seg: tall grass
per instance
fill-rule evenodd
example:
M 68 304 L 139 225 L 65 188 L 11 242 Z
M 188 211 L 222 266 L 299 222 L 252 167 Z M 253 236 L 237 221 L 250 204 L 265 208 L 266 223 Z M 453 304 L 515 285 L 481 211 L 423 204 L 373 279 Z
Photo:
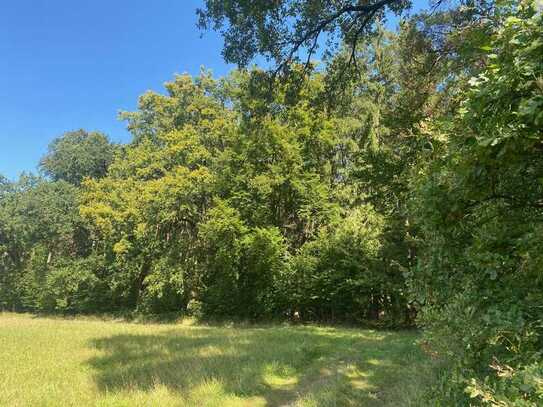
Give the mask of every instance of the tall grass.
M 236 328 L 193 326 L 178 324 L 143 324 L 85 319 L 62 319 L 38 318 L 30 315 L 0 314 L 0 406 L 287 406 L 422 406 L 421 396 L 431 375 L 431 365 L 415 344 L 417 332 L 383 332 L 368 330 L 307 326 L 289 327 L 285 326 Z

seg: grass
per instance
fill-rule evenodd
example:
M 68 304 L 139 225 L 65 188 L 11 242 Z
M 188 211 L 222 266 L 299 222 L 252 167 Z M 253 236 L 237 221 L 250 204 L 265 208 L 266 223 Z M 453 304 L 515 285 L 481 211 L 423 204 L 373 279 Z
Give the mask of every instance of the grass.
M 182 324 L 143 324 L 87 319 L 38 318 L 33 315 L 0 314 L 0 406 L 256 406 L 421 406 L 420 397 L 431 374 L 431 365 L 415 344 L 419 334 L 413 331 L 395 332 L 310 326 L 234 327 L 211 327 Z

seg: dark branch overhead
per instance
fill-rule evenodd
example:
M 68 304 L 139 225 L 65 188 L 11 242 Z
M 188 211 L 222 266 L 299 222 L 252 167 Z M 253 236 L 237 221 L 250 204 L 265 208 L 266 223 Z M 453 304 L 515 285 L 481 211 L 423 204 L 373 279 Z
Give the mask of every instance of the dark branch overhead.
M 238 0 L 226 2 L 219 0 L 206 0 L 203 8 L 198 10 L 200 29 L 215 29 L 223 35 L 224 41 L 223 55 L 226 61 L 245 67 L 258 56 L 264 57 L 273 67 L 276 73 L 287 69 L 291 62 L 304 62 L 307 68 L 310 64 L 310 60 L 321 45 L 325 54 L 330 54 L 342 44 L 347 44 L 352 50 L 351 62 L 355 63 L 354 50 L 358 42 L 375 27 L 374 21 L 384 18 L 387 11 L 398 13 L 409 8 L 411 4 L 409 0 L 341 0 L 337 1 L 301 0 L 286 0 L 260 1 Z

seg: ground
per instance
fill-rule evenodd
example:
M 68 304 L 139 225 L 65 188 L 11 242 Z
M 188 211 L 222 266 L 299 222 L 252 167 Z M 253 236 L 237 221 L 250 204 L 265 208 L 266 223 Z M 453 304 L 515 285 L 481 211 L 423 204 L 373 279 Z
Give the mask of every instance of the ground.
M 141 324 L 85 318 L 81 319 L 41 318 L 30 315 L 0 314 L 0 406 L 248 406 L 419 406 L 419 398 L 424 391 L 425 378 L 430 375 L 428 360 L 416 344 L 419 335 L 416 331 L 393 332 L 313 326 L 221 327 L 189 325 L 185 323 L 171 324 Z

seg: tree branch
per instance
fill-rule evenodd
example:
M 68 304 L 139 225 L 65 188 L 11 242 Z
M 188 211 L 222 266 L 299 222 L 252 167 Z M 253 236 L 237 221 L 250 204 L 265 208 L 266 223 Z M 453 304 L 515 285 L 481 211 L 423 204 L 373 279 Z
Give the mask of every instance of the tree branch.
M 318 37 L 327 27 L 342 16 L 346 14 L 357 13 L 351 26 L 352 27 L 357 19 L 365 17 L 362 23 L 358 28 L 355 38 L 357 42 L 361 33 L 376 13 L 388 5 L 400 2 L 400 0 L 381 0 L 375 3 L 363 5 L 347 5 L 341 8 L 334 13 L 320 21 L 316 26 L 305 32 L 300 38 L 295 39 L 292 47 L 283 61 L 278 66 L 274 72 L 273 77 L 274 77 L 287 66 L 291 63 L 295 55 L 303 45 L 313 38 L 314 41 L 310 51 L 311 56 L 316 47 Z

